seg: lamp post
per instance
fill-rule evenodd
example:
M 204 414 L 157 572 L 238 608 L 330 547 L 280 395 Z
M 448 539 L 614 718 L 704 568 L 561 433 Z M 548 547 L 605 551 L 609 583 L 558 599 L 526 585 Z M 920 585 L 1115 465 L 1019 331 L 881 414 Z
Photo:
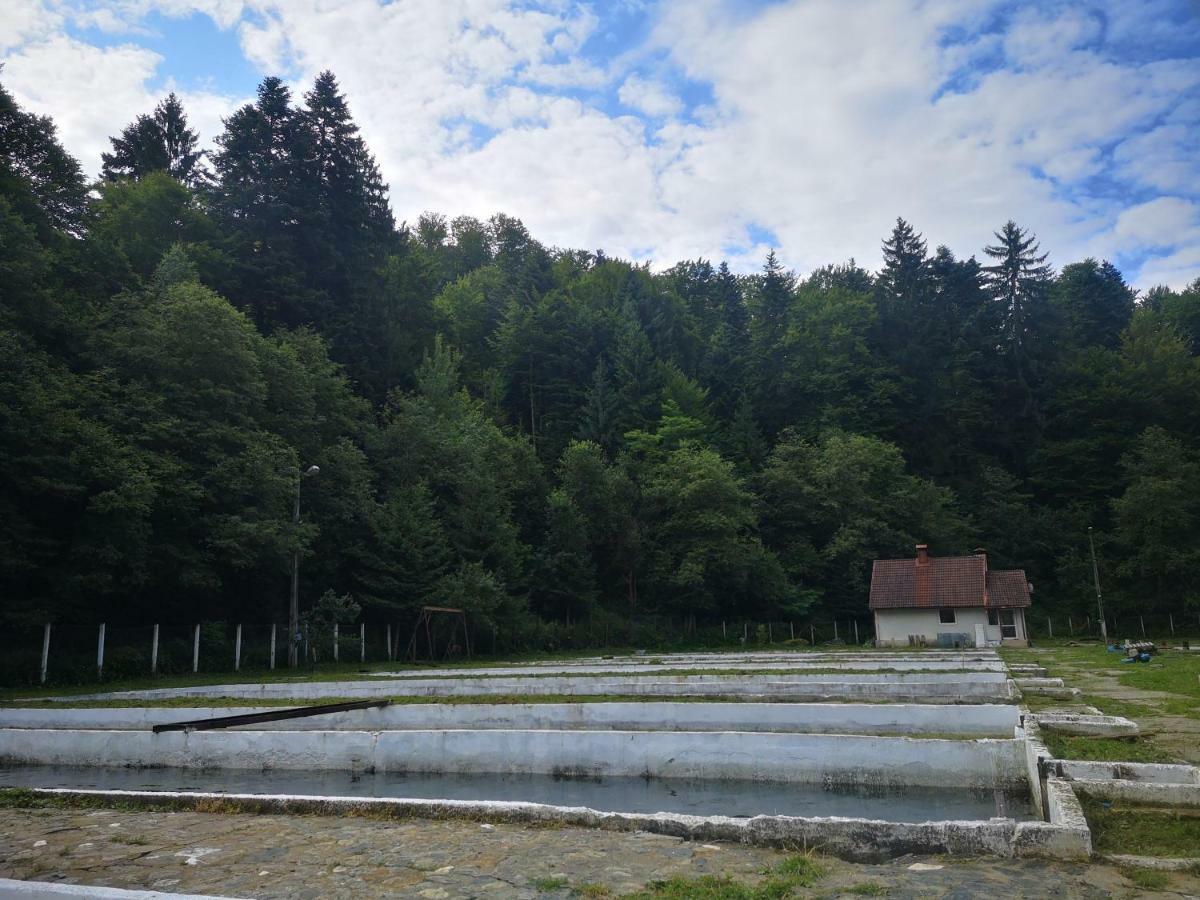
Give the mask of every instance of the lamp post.
M 298 664 L 299 636 L 299 604 L 298 599 L 300 551 L 298 541 L 293 553 L 291 589 L 289 613 L 289 667 L 295 668 Z M 300 524 L 300 501 L 301 485 L 303 478 L 319 474 L 320 470 L 318 466 L 312 465 L 298 473 L 294 502 L 293 519 L 294 527 Z
M 1107 634 L 1098 569 L 1097 561 L 1095 552 L 1092 526 L 1088 526 L 1088 535 L 1097 601 L 1100 628 L 1100 632 L 1103 640 L 1107 643 Z

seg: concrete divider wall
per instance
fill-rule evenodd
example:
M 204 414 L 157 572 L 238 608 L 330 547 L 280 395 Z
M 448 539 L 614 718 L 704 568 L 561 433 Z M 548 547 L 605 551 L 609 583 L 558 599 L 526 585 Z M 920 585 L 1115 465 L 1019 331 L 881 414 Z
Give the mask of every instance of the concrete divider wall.
M 957 660 L 865 659 L 860 657 L 853 660 L 796 660 L 783 662 L 776 660 L 752 661 L 731 660 L 680 661 L 672 659 L 662 662 L 618 663 L 610 662 L 549 665 L 545 663 L 491 667 L 429 668 L 370 672 L 369 676 L 394 679 L 437 677 L 480 677 L 538 675 L 607 675 L 622 677 L 632 674 L 669 672 L 696 669 L 717 669 L 727 671 L 774 671 L 803 673 L 807 669 L 842 670 L 854 672 L 888 671 L 897 672 L 1005 672 L 1005 666 L 1000 660 L 967 662 Z
M 1200 809 L 1200 784 L 1190 783 L 1177 784 L 1171 783 L 1134 782 L 1119 780 L 1075 780 L 1070 782 L 1072 788 L 1079 794 L 1097 799 L 1139 805 Z
M 339 713 L 245 726 L 241 729 L 302 731 L 326 730 L 455 729 L 587 729 L 705 731 L 714 730 L 852 734 L 958 734 L 993 737 L 1012 737 L 1021 716 L 1017 707 L 999 704 L 965 705 L 950 711 L 943 705 L 891 704 L 842 704 L 647 702 L 557 704 L 414 704 Z M 0 710 L 0 728 L 148 729 L 156 724 L 276 711 L 278 707 L 113 708 L 87 709 L 49 708 Z
M 803 700 L 907 700 L 923 702 L 980 702 L 1009 700 L 1012 695 L 1011 683 L 1003 673 L 963 673 L 959 675 L 811 675 L 673 676 L 643 677 L 615 681 L 604 678 L 553 676 L 541 678 L 407 679 L 400 682 L 381 679 L 349 681 L 248 683 L 140 690 L 50 698 L 56 700 L 160 699 L 191 696 L 195 697 L 297 699 L 384 697 L 397 695 L 441 697 L 452 696 L 525 695 L 704 696 L 775 696 Z
M 1056 774 L 1070 780 L 1117 780 L 1133 782 L 1167 784 L 1200 784 L 1200 768 L 1188 765 L 1178 764 L 1053 760 L 1051 764 Z
M 545 774 L 594 777 L 615 776 L 770 780 L 851 785 L 1028 788 L 1023 741 L 999 739 L 949 740 L 859 736 L 724 732 L 533 731 L 521 730 L 450 731 L 218 731 L 161 733 L 96 730 L 1 729 L 0 764 L 24 764 L 249 769 L 340 770 L 389 772 Z

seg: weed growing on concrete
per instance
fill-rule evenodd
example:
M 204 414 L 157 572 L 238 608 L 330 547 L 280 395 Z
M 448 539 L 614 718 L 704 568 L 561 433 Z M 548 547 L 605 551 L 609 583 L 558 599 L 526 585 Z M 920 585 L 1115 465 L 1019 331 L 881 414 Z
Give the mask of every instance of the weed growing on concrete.
M 610 888 L 604 885 L 597 883 L 583 883 L 572 888 L 572 895 L 577 897 L 592 898 L 606 898 L 614 896 Z
M 568 879 L 561 876 L 553 876 L 534 879 L 531 883 L 536 890 L 548 892 L 557 890 L 565 887 L 568 883 Z
M 1168 874 L 1162 870 L 1149 868 L 1122 869 L 1122 874 L 1138 887 L 1145 890 L 1156 891 L 1164 890 L 1169 881 Z

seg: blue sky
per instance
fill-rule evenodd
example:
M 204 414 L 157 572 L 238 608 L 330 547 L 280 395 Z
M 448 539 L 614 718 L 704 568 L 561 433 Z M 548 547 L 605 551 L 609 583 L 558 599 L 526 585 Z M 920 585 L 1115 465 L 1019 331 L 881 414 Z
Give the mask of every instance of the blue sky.
M 1037 233 L 1056 266 L 1089 256 L 1110 258 L 1142 289 L 1163 282 L 1180 288 L 1200 274 L 1200 6 L 1192 0 L 1087 0 L 1027 3 L 956 0 L 615 0 L 589 3 L 555 0 L 7 0 L 0 42 L 4 82 L 23 104 L 57 119 L 64 142 L 93 173 L 109 136 L 171 89 L 178 92 L 207 144 L 265 74 L 280 74 L 301 93 L 322 68 L 334 70 L 384 171 L 398 218 L 412 221 L 424 210 L 484 216 L 500 210 L 520 217 L 547 244 L 598 249 L 664 266 L 684 257 L 726 258 L 739 270 L 755 269 L 770 248 L 799 272 L 853 257 L 868 269 L 879 266 L 879 245 L 898 215 L 961 256 L 976 254 L 1009 217 Z

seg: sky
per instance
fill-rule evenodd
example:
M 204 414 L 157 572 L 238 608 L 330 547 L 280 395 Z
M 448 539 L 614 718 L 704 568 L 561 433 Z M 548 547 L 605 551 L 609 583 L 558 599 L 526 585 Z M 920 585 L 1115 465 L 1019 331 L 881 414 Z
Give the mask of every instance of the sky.
M 1182 287 L 1200 276 L 1200 0 L 1083 0 L 1032 2 L 973 0 L 251 0 L 0 0 L 0 79 L 24 107 L 56 119 L 64 145 L 95 175 L 111 135 L 174 89 L 206 147 L 266 74 L 283 77 L 299 97 L 324 68 L 335 72 L 388 184 L 396 218 L 414 223 L 423 210 L 486 217 L 499 210 L 518 217 L 547 245 L 595 250 L 664 268 L 683 258 L 727 259 L 737 271 L 755 271 L 771 248 L 797 273 L 852 258 L 872 271 L 881 264 L 880 245 L 899 216 L 961 257 L 977 255 L 1008 218 L 1036 233 L 1056 267 L 1091 256 L 1115 262 L 1133 285 Z

